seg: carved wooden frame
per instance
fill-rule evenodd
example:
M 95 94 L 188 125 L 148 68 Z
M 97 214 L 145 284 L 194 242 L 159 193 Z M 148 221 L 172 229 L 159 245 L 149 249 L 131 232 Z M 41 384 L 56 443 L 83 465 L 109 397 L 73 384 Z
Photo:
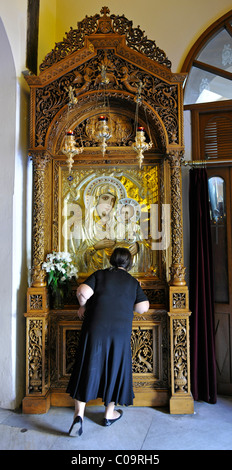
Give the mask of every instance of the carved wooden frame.
M 52 218 L 52 177 L 54 161 L 63 159 L 61 148 L 65 134 L 70 125 L 74 128 L 96 112 L 93 105 L 93 100 L 102 100 L 102 94 L 97 81 L 100 65 L 105 61 L 111 72 L 106 92 L 116 110 L 120 108 L 132 116 L 135 110 L 136 78 L 143 81 L 141 119 L 145 123 L 145 113 L 148 117 L 151 132 L 156 142 L 155 149 L 146 153 L 145 161 L 149 163 L 161 158 L 169 168 L 171 187 L 170 197 L 171 211 L 171 260 L 169 286 L 170 348 L 171 355 L 170 364 L 171 387 L 170 413 L 193 413 L 193 402 L 190 389 L 188 289 L 186 285 L 183 261 L 182 192 L 181 181 L 181 162 L 184 150 L 183 135 L 183 84 L 185 80 L 185 74 L 172 74 L 171 64 L 164 52 L 157 47 L 154 41 L 150 41 L 139 28 L 133 28 L 132 22 L 122 16 L 109 15 L 108 7 L 104 7 L 101 11 L 102 16 L 87 17 L 79 23 L 76 30 L 71 29 L 62 42 L 58 43 L 46 57 L 40 67 L 40 75 L 26 74 L 25 78 L 30 88 L 30 145 L 29 154 L 33 161 L 33 174 L 32 283 L 28 290 L 27 331 L 27 356 L 26 360 L 27 378 L 26 395 L 23 401 L 24 412 L 37 412 L 46 411 L 50 404 L 49 365 L 47 358 L 53 347 L 51 334 L 51 323 L 55 313 L 48 308 L 45 273 L 42 269 L 42 264 L 47 253 L 53 248 L 52 229 L 54 222 Z M 120 148 L 116 146 L 107 148 L 106 163 L 135 164 L 129 145 Z M 90 145 L 80 157 L 76 157 L 75 164 L 100 164 L 102 157 L 100 149 Z M 74 89 L 78 100 L 76 109 L 67 113 L 69 98 L 68 90 L 70 86 Z M 42 338 L 42 348 L 37 345 L 30 333 L 30 327 L 36 323 L 37 338 Z M 154 311 L 149 313 L 154 325 L 154 317 L 159 314 Z M 53 404 L 61 403 L 54 398 Z M 164 187 L 164 194 L 168 193 L 168 189 Z M 166 400 L 169 393 L 166 389 Z

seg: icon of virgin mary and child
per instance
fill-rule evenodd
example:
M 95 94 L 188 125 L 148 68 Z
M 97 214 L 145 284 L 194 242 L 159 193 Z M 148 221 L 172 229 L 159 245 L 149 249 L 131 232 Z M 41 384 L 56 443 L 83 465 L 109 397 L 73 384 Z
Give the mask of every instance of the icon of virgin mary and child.
M 151 265 L 151 253 L 149 240 L 145 240 L 141 239 L 140 221 L 141 213 L 141 209 L 139 204 L 136 200 L 127 197 L 126 190 L 120 181 L 116 178 L 108 176 L 101 176 L 93 179 L 85 188 L 83 197 L 85 208 L 85 220 L 82 226 L 82 237 L 78 249 L 73 250 L 76 254 L 75 258 L 80 272 L 90 272 L 99 269 L 103 269 L 110 266 L 109 261 L 111 254 L 116 247 L 124 247 L 128 248 L 133 256 L 133 264 L 131 272 L 144 272 L 148 270 Z M 76 244 L 72 239 L 72 243 L 73 249 Z

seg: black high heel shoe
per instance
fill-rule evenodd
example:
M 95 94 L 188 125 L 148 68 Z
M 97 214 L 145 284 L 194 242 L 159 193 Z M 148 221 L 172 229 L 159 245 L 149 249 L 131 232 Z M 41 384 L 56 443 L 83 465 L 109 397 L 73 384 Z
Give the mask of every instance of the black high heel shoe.
M 80 416 L 76 416 L 78 417 L 75 417 L 71 426 L 69 430 L 69 436 L 74 437 L 78 436 L 77 435 L 81 436 L 83 432 L 83 425 L 82 427 L 83 422 L 82 418 Z M 79 424 L 79 428 L 78 426 Z
M 117 421 L 122 417 L 123 413 L 123 411 L 121 410 L 117 410 L 120 414 L 121 415 L 117 418 L 113 419 L 108 419 L 104 418 L 103 421 L 103 425 L 105 426 L 109 426 L 113 424 L 113 423 Z

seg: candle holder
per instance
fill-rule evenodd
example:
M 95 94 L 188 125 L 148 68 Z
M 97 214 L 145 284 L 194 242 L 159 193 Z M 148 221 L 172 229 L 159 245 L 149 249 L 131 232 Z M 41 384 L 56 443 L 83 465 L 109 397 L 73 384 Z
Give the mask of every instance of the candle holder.
M 98 117 L 98 121 L 97 128 L 95 136 L 96 138 L 101 144 L 103 156 L 104 157 L 107 145 L 107 140 L 109 140 L 111 136 L 111 133 L 107 123 L 109 117 L 103 116 L 102 115 Z
M 83 144 L 81 147 L 77 147 L 73 131 L 69 130 L 66 134 L 66 136 L 64 142 L 64 146 L 62 149 L 62 153 L 66 155 L 67 157 L 67 162 L 69 170 L 69 175 L 71 172 L 74 161 L 74 156 L 79 154 L 83 152 L 84 149 Z
M 139 168 L 141 168 L 144 157 L 143 153 L 151 148 L 153 144 L 151 141 L 148 143 L 146 142 L 146 138 L 144 130 L 144 127 L 138 127 L 136 132 L 135 141 L 132 145 L 132 148 L 137 152 L 137 156 L 139 163 Z

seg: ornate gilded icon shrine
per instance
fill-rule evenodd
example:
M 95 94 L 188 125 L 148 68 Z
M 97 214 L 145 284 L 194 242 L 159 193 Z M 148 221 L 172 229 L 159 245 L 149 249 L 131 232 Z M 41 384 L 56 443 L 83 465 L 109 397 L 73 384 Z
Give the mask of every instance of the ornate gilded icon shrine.
M 164 52 L 127 18 L 111 14 L 105 6 L 98 15 L 84 18 L 43 60 L 39 75 L 27 74 L 25 78 L 30 88 L 30 143 L 29 156 L 33 161 L 32 275 L 27 297 L 26 328 L 26 393 L 23 403 L 23 412 L 28 413 L 46 412 L 50 405 L 69 406 L 74 402 L 65 392 L 73 363 L 81 325 L 76 313 L 78 304 L 75 294 L 76 288 L 93 270 L 108 266 L 112 246 L 133 246 L 134 263 L 131 274 L 138 278 L 150 301 L 150 310 L 144 315 L 135 314 L 131 340 L 135 405 L 155 406 L 170 405 L 170 413 L 193 413 L 193 401 L 190 389 L 188 288 L 185 281 L 183 250 L 181 163 L 184 151 L 183 134 L 183 86 L 185 75 L 171 73 L 171 64 Z M 58 309 L 51 304 L 45 272 L 42 268 L 47 254 L 54 251 L 69 252 L 78 271 L 78 278 L 64 304 Z M 153 142 L 146 146 L 139 163 L 134 146 L 137 123 L 142 134 L 141 144 Z M 112 201 L 107 224 L 103 224 L 102 208 L 106 202 L 101 199 L 106 193 Z M 104 239 L 114 240 L 112 245 L 104 245 Z M 107 121 L 102 115 L 108 113 Z

